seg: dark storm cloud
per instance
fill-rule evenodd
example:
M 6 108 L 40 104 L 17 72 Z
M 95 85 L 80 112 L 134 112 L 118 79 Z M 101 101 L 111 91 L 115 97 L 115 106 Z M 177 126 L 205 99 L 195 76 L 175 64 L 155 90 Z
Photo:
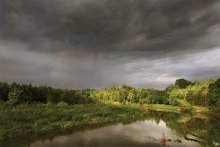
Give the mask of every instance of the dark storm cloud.
M 151 87 L 157 87 L 161 88 L 172 82 L 177 78 L 184 77 L 193 80 L 197 78 L 202 79 L 210 77 L 218 78 L 220 74 L 220 65 L 212 64 L 220 62 L 220 58 L 218 57 L 220 45 L 220 4 L 219 0 L 0 0 L 0 80 L 24 82 L 30 82 L 38 84 L 50 84 L 60 87 L 80 87 L 78 88 L 117 86 L 124 83 L 131 84 L 142 87 L 146 86 Z M 205 60 L 198 64 L 201 58 Z
M 219 0 L 166 0 L 150 0 L 146 1 L 142 0 L 83 0 L 79 1 L 43 0 L 10 0 L 12 1 L 4 0 L 0 2 L 1 23 L 0 24 L 0 34 L 2 39 L 22 42 L 29 45 L 29 49 L 42 50 L 51 51 L 49 50 L 67 51 L 72 50 L 76 52 L 98 52 L 102 53 L 111 52 L 121 52 L 121 54 L 127 54 L 131 53 L 138 56 L 142 55 L 157 56 L 168 54 L 173 51 L 176 52 L 184 50 L 193 52 L 207 48 L 213 48 L 219 45 L 219 41 L 208 43 L 201 47 L 200 41 L 211 35 L 210 28 L 220 23 Z

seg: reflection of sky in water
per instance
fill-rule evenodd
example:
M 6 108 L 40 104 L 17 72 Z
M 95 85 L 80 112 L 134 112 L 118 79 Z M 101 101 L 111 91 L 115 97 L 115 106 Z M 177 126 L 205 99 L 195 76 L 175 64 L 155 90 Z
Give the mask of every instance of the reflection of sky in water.
M 155 147 L 158 146 L 162 146 L 162 144 L 157 144 L 159 143 L 159 139 L 162 135 L 163 132 L 167 137 L 168 137 L 173 140 L 178 138 L 182 140 L 182 143 L 176 143 L 172 141 L 167 144 L 170 146 L 184 146 L 188 147 L 188 146 L 192 147 L 197 146 L 199 145 L 195 143 L 190 141 L 187 141 L 180 137 L 178 137 L 176 133 L 170 129 L 166 127 L 166 126 L 165 122 L 161 121 L 157 124 L 155 122 L 147 121 L 138 121 L 131 124 L 127 125 L 120 124 L 111 126 L 83 132 L 78 132 L 68 136 L 61 136 L 57 137 L 51 141 L 47 140 L 43 142 L 42 141 L 38 141 L 32 144 L 31 147 L 87 147 L 98 147 L 105 146 L 103 147 L 115 146 L 113 147 L 126 146 L 131 147 L 136 146 L 140 147 L 149 146 Z

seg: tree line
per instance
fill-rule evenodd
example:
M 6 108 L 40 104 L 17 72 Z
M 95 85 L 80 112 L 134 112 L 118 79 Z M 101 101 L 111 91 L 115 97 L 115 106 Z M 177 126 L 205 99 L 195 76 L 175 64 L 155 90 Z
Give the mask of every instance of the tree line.
M 177 79 L 174 84 L 169 85 L 168 87 L 163 90 L 140 88 L 136 88 L 128 85 L 124 85 L 120 87 L 114 87 L 102 89 L 82 89 L 84 90 L 64 89 L 54 88 L 47 86 L 33 86 L 30 84 L 21 84 L 15 83 L 9 84 L 5 82 L 0 82 L 0 103 L 4 103 L 12 105 L 22 104 L 29 103 L 27 104 L 36 103 L 57 103 L 64 102 L 68 104 L 84 104 L 102 102 L 111 102 L 126 103 L 149 104 L 164 104 L 176 106 L 180 106 L 186 104 L 196 105 L 203 106 L 220 106 L 220 79 L 215 80 L 211 79 L 200 81 L 196 81 L 192 82 L 185 79 Z
M 15 83 L 9 84 L 5 82 L 0 82 L 0 103 L 5 102 L 12 105 L 22 104 L 29 103 L 27 104 L 36 103 L 55 103 L 64 102 L 68 104 L 80 104 L 93 103 L 93 99 L 89 98 L 89 94 L 88 94 L 90 90 L 86 89 L 82 90 L 62 89 L 49 87 L 50 86 L 33 86 L 30 84 L 21 84 Z

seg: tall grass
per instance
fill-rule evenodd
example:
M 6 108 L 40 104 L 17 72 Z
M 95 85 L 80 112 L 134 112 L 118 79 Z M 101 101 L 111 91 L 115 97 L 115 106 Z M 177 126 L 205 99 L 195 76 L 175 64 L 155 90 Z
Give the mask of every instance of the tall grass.
M 118 106 L 98 104 L 80 105 L 60 105 L 48 104 L 46 105 L 40 104 L 36 105 L 21 105 L 14 107 L 5 107 L 1 106 L 0 111 L 0 139 L 5 139 L 31 133 L 46 133 L 49 131 L 58 130 L 62 130 L 86 126 L 91 126 L 109 123 L 125 121 L 133 121 L 144 116 L 145 115 L 144 110 L 135 107 L 125 106 Z
M 166 112 L 183 113 L 190 113 L 195 115 L 196 114 L 207 114 L 209 112 L 208 108 L 200 106 L 191 106 L 191 105 L 187 103 L 184 103 L 180 106 L 174 106 L 162 104 L 144 104 L 142 107 L 147 110 L 151 110 L 160 111 Z

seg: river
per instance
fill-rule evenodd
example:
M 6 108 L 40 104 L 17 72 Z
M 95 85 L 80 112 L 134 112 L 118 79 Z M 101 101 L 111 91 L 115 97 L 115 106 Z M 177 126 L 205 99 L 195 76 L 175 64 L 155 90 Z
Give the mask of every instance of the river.
M 154 147 L 166 146 L 173 147 L 186 147 L 209 146 L 219 146 L 219 134 L 218 129 L 216 134 L 209 129 L 214 127 L 209 127 L 210 123 L 206 116 L 193 116 L 184 114 L 169 113 L 153 111 L 147 111 L 147 117 L 140 120 L 134 122 L 113 124 L 112 125 L 106 124 L 99 127 L 93 128 L 89 128 L 75 131 L 58 135 L 49 135 L 45 137 L 38 136 L 30 139 L 28 135 L 22 139 L 7 142 L 8 146 L 19 146 L 42 147 L 119 147 L 123 146 L 130 147 L 147 147 L 145 146 Z

